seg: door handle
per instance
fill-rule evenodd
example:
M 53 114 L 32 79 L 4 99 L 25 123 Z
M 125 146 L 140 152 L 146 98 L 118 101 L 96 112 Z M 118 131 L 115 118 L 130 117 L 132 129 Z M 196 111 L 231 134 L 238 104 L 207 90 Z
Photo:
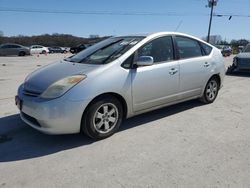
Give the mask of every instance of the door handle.
M 204 67 L 209 67 L 211 65 L 207 62 L 205 62 L 204 65 Z
M 178 71 L 179 70 L 175 68 L 171 68 L 169 71 L 169 74 L 172 75 L 176 74 Z

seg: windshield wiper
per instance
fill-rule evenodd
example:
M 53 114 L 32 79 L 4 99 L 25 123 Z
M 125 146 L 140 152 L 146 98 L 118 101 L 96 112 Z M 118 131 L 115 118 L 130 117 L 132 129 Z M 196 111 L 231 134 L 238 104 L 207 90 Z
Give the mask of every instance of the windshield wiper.
M 70 62 L 76 62 L 69 57 L 62 60 Z

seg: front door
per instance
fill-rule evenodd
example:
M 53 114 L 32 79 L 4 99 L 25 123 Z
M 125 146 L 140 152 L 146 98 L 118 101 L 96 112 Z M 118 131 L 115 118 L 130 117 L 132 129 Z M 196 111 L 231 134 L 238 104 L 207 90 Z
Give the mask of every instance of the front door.
M 154 60 L 154 64 L 150 66 L 142 66 L 132 70 L 132 87 L 133 105 L 133 109 L 135 112 L 147 109 L 168 103 L 178 99 L 179 83 L 179 65 L 177 61 L 174 61 L 174 57 L 172 37 L 170 36 L 165 36 L 153 40 L 149 42 L 139 49 L 136 54 L 137 57 L 144 56 L 152 56 Z

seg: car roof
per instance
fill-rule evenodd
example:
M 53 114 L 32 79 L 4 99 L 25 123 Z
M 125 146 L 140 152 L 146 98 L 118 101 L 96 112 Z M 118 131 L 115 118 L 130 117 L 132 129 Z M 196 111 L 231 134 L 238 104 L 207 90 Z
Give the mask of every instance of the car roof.
M 22 46 L 22 45 L 14 43 L 5 43 L 0 45 L 13 45 Z
M 212 47 L 213 47 L 212 45 L 201 39 L 190 35 L 178 32 L 153 32 L 155 33 L 139 34 L 134 34 L 130 35 L 118 36 L 116 37 L 141 37 L 152 38 L 163 35 L 178 35 L 191 38 L 197 40 L 206 44 Z

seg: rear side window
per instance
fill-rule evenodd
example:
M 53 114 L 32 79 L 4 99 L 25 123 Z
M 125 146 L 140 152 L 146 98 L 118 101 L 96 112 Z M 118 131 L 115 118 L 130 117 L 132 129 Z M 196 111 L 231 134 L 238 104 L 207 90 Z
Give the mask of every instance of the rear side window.
M 173 60 L 174 56 L 173 50 L 172 39 L 170 36 L 166 36 L 164 37 L 158 38 L 151 41 L 146 44 L 138 50 L 138 57 L 143 56 L 152 56 L 154 60 L 155 63 L 163 62 Z
M 4 49 L 9 48 L 11 48 L 9 46 L 11 45 L 5 45 L 1 47 Z
M 179 57 L 180 59 L 184 59 L 189 58 L 198 57 L 202 56 L 202 50 L 198 41 L 185 37 L 176 36 L 175 38 L 178 49 Z
M 11 48 L 22 48 L 20 46 L 16 45 L 11 45 L 10 49 Z
M 201 42 L 200 43 L 200 44 L 205 54 L 205 55 L 209 55 L 211 53 L 212 49 L 212 47 L 205 44 Z

